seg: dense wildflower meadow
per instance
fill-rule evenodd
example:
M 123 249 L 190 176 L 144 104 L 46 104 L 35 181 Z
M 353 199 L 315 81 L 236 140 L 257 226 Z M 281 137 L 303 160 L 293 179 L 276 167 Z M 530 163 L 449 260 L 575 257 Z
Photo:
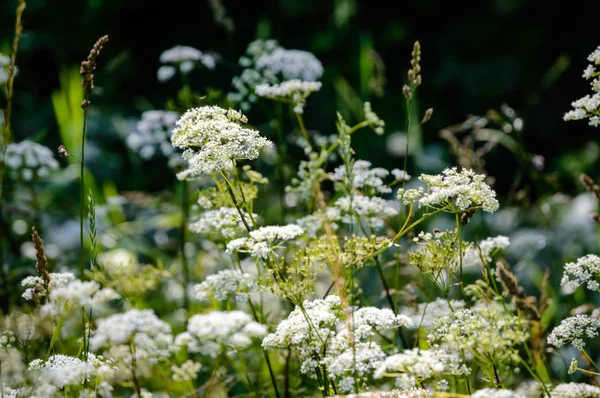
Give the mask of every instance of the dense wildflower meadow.
M 405 126 L 404 135 L 390 141 L 376 102 L 354 97 L 355 112 L 329 112 L 310 105 L 326 89 L 324 64 L 311 52 L 286 48 L 273 39 L 249 41 L 225 88 L 195 87 L 192 76 L 211 73 L 227 63 L 219 54 L 185 45 L 159 49 L 157 81 L 177 88 L 161 107 L 145 110 L 125 128 L 120 141 L 134 165 L 150 175 L 169 175 L 173 183 L 167 188 L 145 191 L 95 180 L 104 171 L 85 162 L 95 148 L 85 138 L 97 115 L 97 89 L 110 77 L 105 70 L 109 36 L 100 37 L 82 63 L 66 93 L 53 97 L 62 143 L 58 148 L 45 146 L 43 135 L 19 141 L 11 123 L 13 100 L 20 95 L 14 83 L 20 78 L 19 49 L 26 3 L 18 2 L 13 46 L 0 56 L 3 144 L 0 159 L 0 274 L 2 290 L 0 325 L 0 397 L 474 397 L 481 398 L 600 397 L 600 310 L 600 268 L 598 199 L 600 175 L 581 175 L 574 196 L 555 191 L 527 201 L 514 199 L 530 184 L 544 182 L 544 159 L 523 147 L 524 120 L 508 105 L 443 129 L 440 135 L 454 163 L 423 174 L 415 163 L 420 134 L 439 111 L 435 103 L 416 106 L 420 87 L 429 83 L 422 69 L 429 52 L 415 41 L 411 53 L 399 55 L 405 60 L 402 95 L 396 116 Z M 555 123 L 600 125 L 600 47 L 591 50 L 583 76 L 591 85 L 562 115 L 547 115 Z M 518 160 L 520 171 L 509 196 L 497 194 L 495 178 L 486 172 L 486 156 L 502 146 Z M 399 159 L 395 168 L 380 167 L 378 156 L 359 158 L 355 137 L 365 142 L 392 146 Z M 305 111 L 318 116 L 328 128 L 316 131 L 305 118 Z M 56 198 L 66 191 L 74 200 L 67 206 Z

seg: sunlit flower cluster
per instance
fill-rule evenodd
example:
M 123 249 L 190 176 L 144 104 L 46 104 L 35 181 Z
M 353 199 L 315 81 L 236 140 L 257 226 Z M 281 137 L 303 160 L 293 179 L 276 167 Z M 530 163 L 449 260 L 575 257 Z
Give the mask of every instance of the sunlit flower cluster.
M 552 331 L 547 340 L 549 344 L 557 348 L 560 348 L 567 345 L 571 345 L 576 348 L 581 350 L 585 345 L 583 338 L 594 339 L 598 336 L 598 332 L 600 328 L 600 321 L 592 318 L 586 315 L 578 315 L 564 319 L 557 327 L 555 327 Z
M 178 71 L 184 75 L 188 74 L 199 65 L 201 65 L 210 70 L 214 69 L 216 65 L 216 60 L 215 56 L 200 51 L 192 47 L 178 45 L 163 52 L 160 56 L 160 61 L 163 65 L 158 69 L 157 74 L 158 80 L 161 82 L 165 82 L 171 79 L 176 73 Z
M 238 302 L 242 303 L 248 301 L 248 293 L 257 290 L 256 280 L 252 275 L 234 270 L 222 270 L 215 274 L 208 276 L 202 283 L 195 285 L 196 298 L 200 300 L 206 300 L 212 297 L 217 300 L 224 301 L 233 298 Z
M 319 82 L 295 80 L 289 80 L 281 83 L 272 85 L 266 84 L 260 84 L 255 87 L 255 93 L 258 97 L 262 97 L 285 102 L 290 102 L 293 106 L 293 111 L 301 115 L 304 111 L 304 108 L 307 97 L 314 92 L 319 91 L 321 87 L 321 83 Z
M 363 222 L 370 224 L 373 228 L 379 228 L 383 227 L 385 219 L 398 215 L 398 210 L 387 201 L 379 197 L 370 197 L 362 195 L 343 196 L 335 201 L 334 206 L 340 209 L 342 215 L 341 219 L 343 223 L 354 224 L 359 216 Z
M 229 253 L 240 252 L 246 252 L 257 258 L 267 258 L 282 242 L 293 239 L 305 233 L 298 225 L 291 224 L 284 226 L 266 226 L 250 232 L 250 237 L 234 239 L 227 244 L 227 250 Z
M 245 228 L 242 217 L 249 221 L 249 216 L 245 211 L 241 210 L 241 216 L 239 211 L 232 207 L 222 207 L 215 210 L 208 210 L 203 213 L 198 220 L 191 223 L 189 227 L 191 231 L 207 235 L 211 239 L 217 241 L 234 239 L 239 236 L 245 231 Z
M 171 158 L 174 154 L 179 158 L 170 142 L 170 137 L 179 116 L 178 112 L 157 110 L 151 110 L 143 113 L 140 120 L 136 123 L 136 130 L 127 136 L 126 142 L 130 149 L 138 153 L 142 159 L 148 160 L 159 154 L 167 158 Z
M 591 64 L 583 71 L 583 77 L 587 80 L 591 80 L 590 84 L 593 94 L 585 96 L 571 103 L 571 106 L 575 109 L 566 112 L 563 118 L 565 121 L 589 119 L 588 121 L 590 126 L 595 127 L 600 126 L 600 47 L 599 47 L 589 55 L 588 60 Z
M 567 263 L 564 268 L 564 272 L 560 285 L 569 287 L 573 290 L 582 285 L 585 285 L 588 290 L 597 291 L 600 287 L 598 280 L 600 276 L 600 257 L 596 255 L 590 254 L 578 259 L 576 262 Z

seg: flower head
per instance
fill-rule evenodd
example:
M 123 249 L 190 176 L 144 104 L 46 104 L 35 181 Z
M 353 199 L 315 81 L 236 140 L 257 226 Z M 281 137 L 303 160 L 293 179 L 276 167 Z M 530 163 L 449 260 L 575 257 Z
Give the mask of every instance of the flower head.
M 561 282 L 561 286 L 567 286 L 574 290 L 581 285 L 585 285 L 588 290 L 597 291 L 600 287 L 598 280 L 600 276 L 600 257 L 596 255 L 590 254 L 580 258 L 575 262 L 567 263 L 564 268 L 564 273 Z
M 600 329 L 600 321 L 592 318 L 586 315 L 578 315 L 564 319 L 557 327 L 555 327 L 547 340 L 547 343 L 557 348 L 560 348 L 566 345 L 572 345 L 576 348 L 581 350 L 585 345 L 583 338 L 595 339 L 598 335 L 598 329 Z

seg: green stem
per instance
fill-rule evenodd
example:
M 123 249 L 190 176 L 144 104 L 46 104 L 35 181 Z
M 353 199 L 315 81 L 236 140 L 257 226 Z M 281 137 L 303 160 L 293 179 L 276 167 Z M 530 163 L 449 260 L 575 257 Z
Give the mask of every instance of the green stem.
M 189 214 L 189 202 L 188 181 L 184 179 L 181 183 L 181 205 L 182 217 L 180 229 L 180 252 L 182 264 L 184 299 L 184 307 L 189 314 L 190 304 L 188 294 L 188 289 L 190 281 L 189 271 L 189 267 L 185 251 L 185 247 L 187 238 L 187 225 Z
M 412 99 L 407 98 L 406 103 L 407 110 L 406 125 L 406 143 L 404 161 L 404 167 L 403 169 L 406 176 L 407 171 L 408 161 L 409 147 L 410 135 L 411 117 Z M 405 178 L 403 181 L 403 188 L 405 188 L 406 180 Z M 412 98 L 412 92 L 411 95 Z
M 307 131 L 305 127 L 304 122 L 302 117 L 300 113 L 295 113 L 297 118 L 300 129 L 303 136 L 304 137 L 311 152 L 313 148 Z
M 84 223 L 85 213 L 84 209 L 85 197 L 85 179 L 84 175 L 85 155 L 86 128 L 87 122 L 87 106 L 84 111 L 82 134 L 81 151 L 80 174 L 80 259 L 79 263 L 80 273 L 80 279 L 83 280 L 85 279 L 84 273 L 85 269 L 84 260 Z M 88 101 L 88 96 L 86 94 L 85 101 Z

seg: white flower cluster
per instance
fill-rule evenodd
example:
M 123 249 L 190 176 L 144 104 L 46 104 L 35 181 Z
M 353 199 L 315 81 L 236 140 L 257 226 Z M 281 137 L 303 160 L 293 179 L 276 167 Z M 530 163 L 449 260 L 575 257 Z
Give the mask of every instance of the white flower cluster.
M 326 208 L 325 214 L 319 212 L 311 214 L 296 220 L 296 224 L 301 227 L 309 238 L 313 238 L 317 237 L 319 233 L 323 231 L 326 220 L 334 231 L 338 229 L 338 225 L 335 222 L 340 220 L 340 210 L 331 206 Z
M 385 123 L 384 121 L 380 119 L 378 115 L 374 112 L 372 110 L 370 102 L 365 102 L 363 105 L 363 110 L 365 118 L 369 125 L 375 132 L 376 134 L 381 135 L 384 133 Z
M 341 299 L 337 296 L 331 295 L 323 299 L 304 301 L 302 308 L 297 306 L 286 319 L 280 322 L 275 331 L 263 339 L 264 348 L 292 348 L 297 352 L 301 363 L 301 372 L 306 373 L 322 365 L 326 366 L 331 378 L 340 380 L 340 389 L 347 392 L 352 390 L 354 381 L 352 375 L 354 370 L 362 377 L 372 374 L 381 365 L 385 355 L 381 349 L 373 340 L 376 333 L 386 329 L 411 325 L 411 320 L 403 315 L 395 316 L 391 310 L 371 307 L 364 307 L 346 314 L 346 323 L 340 318 L 343 313 L 341 306 Z M 319 357 L 325 353 L 324 357 Z
M 583 71 L 583 77 L 587 80 L 591 80 L 592 95 L 587 95 L 575 101 L 571 104 L 574 109 L 566 112 L 563 118 L 564 121 L 589 119 L 589 125 L 595 127 L 600 126 L 600 71 L 596 68 L 600 66 L 600 46 L 588 56 L 588 61 L 592 63 Z
M 213 70 L 216 65 L 216 60 L 214 56 L 200 51 L 192 47 L 186 46 L 176 46 L 164 51 L 160 56 L 160 62 L 164 65 L 159 68 L 157 74 L 158 80 L 161 82 L 165 82 L 169 80 L 174 76 L 178 69 L 183 75 L 190 73 L 199 63 L 208 69 Z
M 412 328 L 422 327 L 425 329 L 431 329 L 433 326 L 436 318 L 450 315 L 452 312 L 446 300 L 442 298 L 438 298 L 430 303 L 419 303 L 416 309 L 411 307 L 407 307 L 403 309 L 403 313 L 412 319 Z M 456 311 L 464 309 L 466 305 L 464 301 L 460 300 L 450 300 L 453 310 Z
M 105 359 L 101 356 L 97 356 L 89 352 L 87 360 L 82 360 L 78 358 L 64 355 L 52 355 L 47 360 L 35 359 L 27 366 L 31 376 L 34 376 L 36 383 L 34 396 L 53 396 L 63 390 L 68 391 L 70 387 L 76 391 L 82 388 L 85 383 L 90 383 L 92 389 L 95 389 L 102 396 L 108 396 L 113 388 L 105 381 L 112 377 L 116 370 L 111 361 Z M 92 393 L 94 390 L 85 392 Z
M 139 265 L 137 256 L 132 252 L 126 249 L 119 248 L 103 252 L 98 254 L 97 261 L 101 267 L 102 271 L 114 278 L 124 277 L 135 273 Z
M 566 345 L 571 345 L 576 348 L 582 350 L 585 345 L 583 338 L 595 339 L 598 335 L 598 329 L 600 329 L 600 321 L 592 318 L 586 315 L 576 315 L 562 320 L 560 324 L 553 329 L 547 340 L 547 343 L 557 348 L 560 348 Z
M 334 206 L 340 209 L 342 215 L 341 219 L 343 223 L 351 224 L 355 222 L 357 215 L 364 222 L 369 224 L 374 228 L 380 228 L 384 226 L 384 219 L 398 215 L 398 210 L 392 206 L 389 202 L 379 197 L 370 197 L 362 195 L 355 195 L 351 197 L 345 196 L 336 200 Z
M 600 285 L 598 279 L 600 276 L 600 257 L 596 255 L 590 254 L 580 258 L 575 262 L 567 263 L 564 268 L 564 273 L 561 282 L 561 286 L 566 286 L 573 290 L 580 286 L 585 284 L 587 289 L 592 291 L 596 291 L 600 289 Z
M 195 285 L 196 298 L 200 300 L 206 300 L 212 297 L 220 301 L 226 301 L 233 297 L 237 302 L 242 303 L 247 302 L 248 298 L 248 293 L 256 291 L 258 287 L 254 276 L 247 273 L 243 273 L 236 270 L 222 270 L 215 274 L 208 276 L 202 283 Z
M 486 388 L 477 391 L 470 397 L 475 398 L 526 398 L 526 397 L 518 393 L 511 390 L 505 389 L 498 389 Z
M 272 142 L 259 135 L 258 131 L 240 125 L 247 122 L 247 118 L 242 113 L 230 109 L 226 110 L 216 106 L 205 106 L 188 110 L 177 122 L 171 140 L 174 147 L 184 149 L 183 158 L 188 161 L 190 168 L 185 174 L 189 175 L 208 174 L 229 168 L 237 160 L 252 160 L 258 157 L 261 149 L 272 146 Z
M 257 40 L 249 44 L 246 55 L 240 58 L 239 63 L 244 69 L 241 75 L 233 78 L 232 84 L 237 91 L 229 94 L 229 100 L 239 104 L 242 110 L 249 110 L 252 103 L 256 102 L 258 93 L 254 92 L 258 85 L 274 85 L 288 81 L 314 82 L 320 79 L 323 73 L 323 67 L 319 60 L 312 54 L 304 51 L 296 50 L 287 50 L 283 48 L 274 40 Z M 313 91 L 317 91 L 316 86 L 310 86 Z
M 29 301 L 34 299 L 34 297 L 45 297 L 54 289 L 66 285 L 75 280 L 74 274 L 70 273 L 49 273 L 50 280 L 46 289 L 44 286 L 44 280 L 38 276 L 29 276 L 23 279 L 21 283 L 21 286 L 26 288 L 25 292 L 21 295 L 24 299 Z
M 170 142 L 170 138 L 172 131 L 179 116 L 178 112 L 157 110 L 151 110 L 143 113 L 140 120 L 136 123 L 136 131 L 127 136 L 126 141 L 129 148 L 138 153 L 143 160 L 149 160 L 159 153 L 168 159 L 174 155 L 179 158 Z
M 266 259 L 268 255 L 272 253 L 274 249 L 278 248 L 282 242 L 293 239 L 305 233 L 298 225 L 291 224 L 284 226 L 266 226 L 250 232 L 250 237 L 234 239 L 227 244 L 227 253 L 242 252 L 248 252 L 254 257 Z
M 110 349 L 109 354 L 119 352 L 118 348 L 122 347 L 125 354 L 121 357 L 112 354 L 115 360 L 120 360 L 127 363 L 131 360 L 130 345 L 135 345 L 136 361 L 142 359 L 154 364 L 169 357 L 173 348 L 173 338 L 170 325 L 158 318 L 152 310 L 144 310 L 132 309 L 122 313 L 116 314 L 99 320 L 96 331 L 91 337 L 89 342 L 91 350 L 96 351 L 103 349 Z
M 422 206 L 429 206 L 437 208 L 443 208 L 448 212 L 455 213 L 464 211 L 471 208 L 482 208 L 484 211 L 492 213 L 499 209 L 499 204 L 496 198 L 496 193 L 490 186 L 485 183 L 486 176 L 482 174 L 477 174 L 471 170 L 463 170 L 459 173 L 456 167 L 445 169 L 441 175 L 431 175 L 423 174 L 418 178 L 427 184 L 427 193 L 421 189 L 411 189 L 407 190 L 401 189 L 398 192 L 398 196 L 406 204 L 416 201 Z
M 371 168 L 371 162 L 363 160 L 356 160 L 353 165 L 351 170 L 352 178 L 351 186 L 355 188 L 363 191 L 366 195 L 378 193 L 384 194 L 389 193 L 392 191 L 390 187 L 386 185 L 383 181 L 390 173 L 389 171 L 383 168 Z M 345 166 L 341 165 L 335 169 L 330 178 L 334 181 L 340 182 L 344 184 L 348 184 L 347 170 Z
M 581 383 L 570 382 L 570 383 L 559 384 L 552 390 L 551 395 L 552 398 L 600 398 L 600 387 L 595 386 L 587 384 Z
M 190 231 L 207 235 L 210 239 L 218 241 L 234 239 L 243 233 L 245 229 L 242 219 L 237 209 L 228 207 L 222 207 L 215 210 L 208 210 L 203 213 L 198 220 L 189 225 Z M 241 210 L 243 217 L 249 221 L 249 216 L 245 211 Z
M 421 350 L 416 348 L 405 350 L 399 354 L 389 356 L 375 372 L 374 377 L 379 378 L 386 376 L 395 376 L 399 373 L 405 373 L 415 378 L 420 383 L 427 380 L 441 377 L 447 375 L 460 375 L 469 374 L 470 371 L 463 362 L 458 352 L 450 353 L 440 349 Z
M 493 254 L 500 250 L 506 249 L 510 244 L 509 238 L 504 236 L 498 236 L 494 237 L 488 238 L 478 243 L 479 247 L 475 246 L 471 250 L 464 254 L 463 261 L 463 267 L 478 266 L 482 265 L 481 264 L 482 257 L 486 264 L 491 262 Z
M 14 179 L 18 181 L 30 182 L 42 178 L 48 177 L 52 171 L 59 169 L 59 164 L 51 150 L 44 146 L 28 140 L 24 140 L 19 143 L 13 143 L 8 145 L 5 156 L 5 164 L 8 174 Z
M 187 360 L 180 366 L 172 365 L 171 369 L 172 373 L 172 379 L 175 381 L 180 381 L 195 380 L 199 373 L 202 366 L 198 363 L 191 360 Z
M 507 312 L 498 304 L 492 303 L 457 311 L 447 316 L 439 317 L 434 320 L 434 325 L 428 336 L 429 343 L 433 345 L 437 344 L 445 350 L 452 350 L 461 349 L 473 354 L 485 361 L 489 361 L 488 365 L 493 363 L 497 365 L 502 364 L 509 365 L 519 362 L 519 353 L 517 347 L 528 339 L 527 325 L 517 317 Z
M 304 108 L 307 97 L 314 92 L 319 91 L 322 85 L 320 82 L 293 80 L 289 80 L 278 84 L 271 85 L 266 83 L 260 84 L 255 87 L 255 94 L 260 97 L 283 101 L 288 101 L 294 104 L 293 112 L 300 114 L 304 113 Z
M 191 317 L 188 322 L 187 331 L 178 335 L 175 340 L 175 345 L 179 347 L 187 347 L 188 353 L 199 353 L 214 359 L 223 352 L 223 347 L 237 351 L 246 349 L 252 345 L 253 339 L 262 338 L 267 334 L 267 327 L 254 321 L 247 313 L 241 311 L 219 312 L 216 311 L 205 314 L 198 314 Z
M 48 316 L 56 318 L 62 315 L 68 310 L 78 310 L 82 307 L 88 309 L 120 298 L 119 294 L 111 288 L 101 288 L 100 284 L 94 281 L 83 281 L 76 279 L 67 284 L 50 289 L 46 303 L 40 309 L 41 316 Z

